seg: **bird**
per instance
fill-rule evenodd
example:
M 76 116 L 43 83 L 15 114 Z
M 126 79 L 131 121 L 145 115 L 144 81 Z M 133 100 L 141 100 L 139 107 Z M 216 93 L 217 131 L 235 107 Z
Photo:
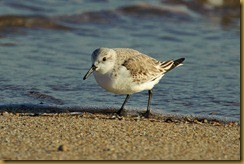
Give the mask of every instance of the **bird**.
M 185 58 L 181 58 L 174 60 L 160 61 L 154 58 L 140 52 L 134 49 L 128 48 L 109 48 L 101 47 L 94 50 L 91 56 L 92 65 L 83 78 L 85 80 L 93 73 L 96 81 L 102 88 L 109 92 L 117 94 L 122 94 L 127 95 L 120 109 L 116 113 L 120 116 L 125 116 L 126 112 L 124 107 L 127 102 L 132 94 L 140 92 L 146 90 L 148 91 L 148 98 L 147 109 L 144 115 L 147 119 L 152 115 L 150 106 L 153 92 L 152 91 L 154 86 L 159 83 L 160 79 L 168 72 L 176 67 L 183 65 Z

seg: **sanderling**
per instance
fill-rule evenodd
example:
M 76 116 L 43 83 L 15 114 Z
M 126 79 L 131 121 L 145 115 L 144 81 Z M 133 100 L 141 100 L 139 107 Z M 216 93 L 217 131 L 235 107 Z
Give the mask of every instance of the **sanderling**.
M 126 94 L 126 97 L 120 109 L 117 113 L 119 115 L 125 115 L 124 107 L 129 98 L 131 94 L 143 91 L 144 90 L 148 90 L 149 95 L 147 109 L 144 117 L 149 117 L 151 109 L 150 108 L 150 103 L 152 96 L 152 89 L 159 81 L 164 75 L 166 73 L 176 67 L 181 65 L 185 58 L 181 58 L 176 60 L 159 61 L 136 50 L 127 48 L 98 48 L 91 54 L 92 65 L 91 67 L 84 77 L 83 80 L 87 79 L 90 74 L 94 72 L 94 76 L 97 82 L 101 87 L 110 92 L 117 94 Z

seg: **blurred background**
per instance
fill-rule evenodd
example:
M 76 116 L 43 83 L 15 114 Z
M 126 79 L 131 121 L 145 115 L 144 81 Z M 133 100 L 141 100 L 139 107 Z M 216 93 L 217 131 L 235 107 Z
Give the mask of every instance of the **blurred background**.
M 165 112 L 179 114 L 197 114 L 211 116 L 217 116 L 239 120 L 240 114 L 240 0 L 131 0 L 125 1 L 103 0 L 53 0 L 49 1 L 43 0 L 0 0 L 0 105 L 17 104 L 39 104 L 63 106 L 76 106 L 115 107 L 119 109 L 126 96 L 109 93 L 99 87 L 92 76 L 85 81 L 81 80 L 91 65 L 90 55 L 97 47 L 124 47 L 136 49 L 159 60 L 176 59 L 182 57 L 186 58 L 184 65 L 166 74 L 159 84 L 155 86 L 151 109 L 158 112 Z M 146 109 L 148 96 L 146 91 L 133 95 L 127 105 L 127 109 Z

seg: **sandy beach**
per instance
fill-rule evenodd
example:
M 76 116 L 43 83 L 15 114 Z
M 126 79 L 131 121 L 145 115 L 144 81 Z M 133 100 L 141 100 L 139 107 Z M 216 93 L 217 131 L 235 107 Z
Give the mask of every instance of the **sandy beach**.
M 30 116 L 18 113 L 14 114 L 5 112 L 2 112 L 0 116 L 0 159 L 3 160 L 240 160 L 240 125 L 234 122 L 224 123 L 216 121 L 183 119 L 179 120 L 172 118 L 167 118 L 155 117 L 148 119 L 137 116 L 120 117 L 109 114 L 97 114 L 85 113 L 72 115 L 67 113 L 59 114 L 49 114 L 38 116 Z

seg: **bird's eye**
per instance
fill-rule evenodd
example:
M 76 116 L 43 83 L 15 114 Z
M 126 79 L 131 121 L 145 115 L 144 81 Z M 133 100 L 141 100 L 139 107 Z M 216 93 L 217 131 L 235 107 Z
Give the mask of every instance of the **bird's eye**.
M 106 61 L 106 57 L 103 57 L 103 61 Z

